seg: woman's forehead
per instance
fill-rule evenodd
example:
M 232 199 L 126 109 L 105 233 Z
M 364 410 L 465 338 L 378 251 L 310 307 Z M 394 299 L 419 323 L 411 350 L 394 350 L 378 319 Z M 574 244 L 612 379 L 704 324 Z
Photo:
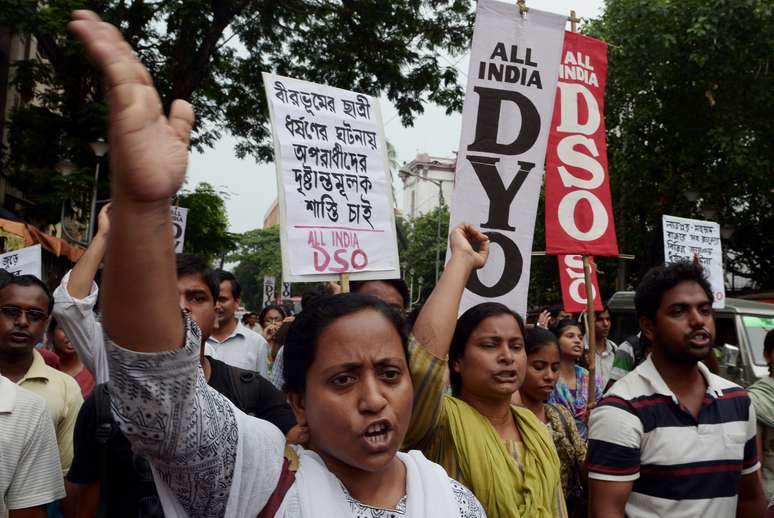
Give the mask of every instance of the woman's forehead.
M 314 362 L 319 366 L 346 363 L 379 362 L 387 358 L 405 359 L 401 337 L 393 324 L 377 311 L 371 310 L 364 310 L 340 318 L 325 328 L 318 338 L 317 349 Z
M 471 334 L 471 337 L 488 336 L 515 336 L 522 337 L 521 329 L 516 319 L 511 314 L 501 314 L 488 317 L 484 319 L 476 326 Z

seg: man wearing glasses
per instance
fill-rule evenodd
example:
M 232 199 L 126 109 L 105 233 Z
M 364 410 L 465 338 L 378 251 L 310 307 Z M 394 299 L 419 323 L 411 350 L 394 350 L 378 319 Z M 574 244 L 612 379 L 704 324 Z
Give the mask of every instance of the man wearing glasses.
M 0 278 L 0 372 L 13 382 L 39 395 L 44 399 L 55 429 L 63 475 L 67 474 L 73 459 L 73 434 L 75 422 L 83 400 L 80 389 L 74 378 L 46 365 L 42 357 L 35 349 L 35 345 L 42 341 L 53 303 L 51 295 L 45 284 L 33 275 L 15 276 Z

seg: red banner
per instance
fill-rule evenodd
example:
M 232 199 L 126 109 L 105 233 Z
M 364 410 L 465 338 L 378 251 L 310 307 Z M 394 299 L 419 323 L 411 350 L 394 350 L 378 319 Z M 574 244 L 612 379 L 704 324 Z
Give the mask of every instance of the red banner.
M 563 304 L 565 311 L 572 313 L 585 312 L 587 303 L 584 275 L 583 259 L 581 255 L 558 255 L 560 281 L 562 290 Z M 596 268 L 592 259 L 591 263 L 592 267 L 591 280 L 593 288 L 594 298 L 594 308 L 596 312 L 601 312 L 603 308 L 600 294 Z
M 576 254 L 600 256 L 618 256 L 618 250 L 608 177 L 604 115 L 604 96 L 607 68 L 607 43 L 567 31 L 565 38 L 546 161 L 546 254 Z

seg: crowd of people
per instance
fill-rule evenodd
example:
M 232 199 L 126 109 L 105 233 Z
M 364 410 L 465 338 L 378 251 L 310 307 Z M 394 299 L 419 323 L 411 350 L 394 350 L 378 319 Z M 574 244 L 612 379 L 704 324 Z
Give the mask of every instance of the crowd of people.
M 303 295 L 301 312 L 291 316 L 283 306 L 271 305 L 237 319 L 242 287 L 232 273 L 211 269 L 201 257 L 174 254 L 169 218 L 169 200 L 183 182 L 193 113 L 189 104 L 176 101 L 165 118 L 149 75 L 117 30 L 88 11 L 75 11 L 70 27 L 102 74 L 108 100 L 113 202 L 99 214 L 99 229 L 87 251 L 52 294 L 37 277 L 0 275 L 0 517 L 131 517 L 499 517 L 762 517 L 774 492 L 774 373 L 746 390 L 716 375 L 710 360 L 715 334 L 711 292 L 702 267 L 691 262 L 653 268 L 642 278 L 634 297 L 641 331 L 618 346 L 609 337 L 611 321 L 607 307 L 594 319 L 594 344 L 585 339 L 588 321 L 553 308 L 542 313 L 534 326 L 503 304 L 488 301 L 457 314 L 468 277 L 488 262 L 489 239 L 472 225 L 459 225 L 449 234 L 450 258 L 434 290 L 420 310 L 410 315 L 408 290 L 400 279 L 352 282 L 350 293 L 338 293 L 335 285 L 318 286 Z M 774 330 L 765 337 L 764 356 L 774 364 Z M 104 260 L 100 285 L 94 282 Z

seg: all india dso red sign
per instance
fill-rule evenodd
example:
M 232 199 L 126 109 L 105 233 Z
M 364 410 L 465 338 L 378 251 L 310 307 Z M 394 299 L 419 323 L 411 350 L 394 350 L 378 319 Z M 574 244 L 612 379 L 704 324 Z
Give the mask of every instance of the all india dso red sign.
M 607 43 L 567 31 L 565 35 L 553 116 L 546 157 L 546 253 L 551 254 L 574 254 L 600 256 L 618 256 L 618 247 L 613 217 L 606 150 L 604 112 L 604 96 L 607 67 Z

